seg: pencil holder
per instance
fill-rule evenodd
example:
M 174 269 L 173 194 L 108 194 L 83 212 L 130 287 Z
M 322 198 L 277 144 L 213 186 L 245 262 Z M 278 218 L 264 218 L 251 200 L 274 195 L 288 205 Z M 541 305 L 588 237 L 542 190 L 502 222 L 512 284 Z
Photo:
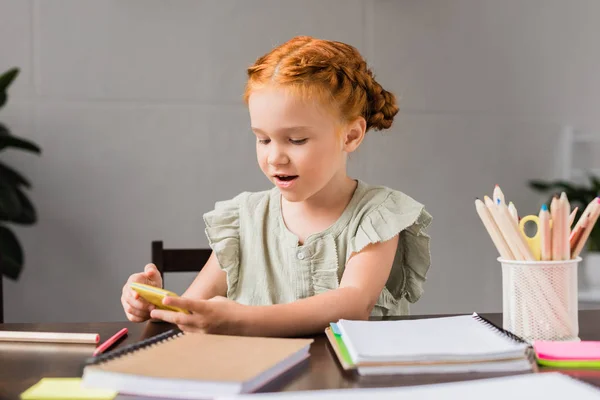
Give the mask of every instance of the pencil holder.
M 578 311 L 578 285 L 577 270 L 581 257 L 572 260 L 556 261 L 519 261 L 498 259 L 502 266 L 503 310 L 503 328 L 519 336 L 528 341 L 539 340 L 572 341 L 579 340 Z

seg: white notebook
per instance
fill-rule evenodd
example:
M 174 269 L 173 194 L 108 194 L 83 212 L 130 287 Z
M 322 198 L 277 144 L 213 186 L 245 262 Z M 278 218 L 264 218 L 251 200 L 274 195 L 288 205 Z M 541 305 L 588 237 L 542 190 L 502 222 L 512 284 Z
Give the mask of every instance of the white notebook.
M 340 320 L 337 325 L 343 340 L 354 363 L 377 362 L 384 363 L 388 362 L 461 361 L 487 361 L 523 358 L 529 345 L 490 324 L 475 313 L 470 315 L 412 320 L 384 321 L 362 321 Z
M 600 390 L 588 384 L 569 377 L 556 372 L 550 373 L 529 374 L 505 377 L 456 382 L 392 388 L 349 389 L 302 391 L 296 392 L 270 393 L 217 398 L 220 400 L 231 400 L 235 399 L 262 400 L 282 399 L 289 400 L 357 400 L 362 399 L 393 400 L 423 400 L 427 399 L 446 400 L 531 400 L 535 399 L 552 400 L 600 400 Z

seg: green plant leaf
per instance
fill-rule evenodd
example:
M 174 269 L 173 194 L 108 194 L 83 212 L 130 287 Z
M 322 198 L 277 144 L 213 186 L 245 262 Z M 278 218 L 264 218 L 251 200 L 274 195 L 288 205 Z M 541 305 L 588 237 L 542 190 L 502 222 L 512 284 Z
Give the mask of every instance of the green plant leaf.
M 23 258 L 23 251 L 18 239 L 10 229 L 5 226 L 0 225 L 0 261 L 2 264 L 2 275 L 14 280 L 18 279 L 22 269 L 24 259 Z
M 24 225 L 31 225 L 37 223 L 37 214 L 34 206 L 25 193 L 18 188 L 17 189 L 17 195 L 18 195 L 21 207 L 21 211 L 19 215 L 11 219 L 11 222 Z
M 594 175 L 590 174 L 589 173 L 588 177 L 590 181 L 591 185 L 591 190 L 598 194 L 600 191 L 600 179 Z
M 31 141 L 24 139 L 11 135 L 4 135 L 0 137 L 0 151 L 8 147 L 13 147 L 18 148 L 36 153 L 41 153 L 41 149 L 37 145 Z
M 557 189 L 562 189 L 562 191 L 569 192 L 576 192 L 578 191 L 577 187 L 570 183 L 565 181 L 557 181 L 553 182 L 552 186 Z
M 544 192 L 548 191 L 551 185 L 547 182 L 539 180 L 532 180 L 528 183 L 530 187 L 535 190 Z
M 600 251 L 600 229 L 598 225 L 595 225 L 591 232 L 587 242 L 585 245 L 589 251 Z
M 8 97 L 6 91 L 8 87 L 13 81 L 19 73 L 19 68 L 12 68 L 0 76 L 0 108 L 3 107 L 6 102 Z
M 547 191 L 561 189 L 565 191 L 576 191 L 575 187 L 570 183 L 565 181 L 559 180 L 550 182 L 540 181 L 535 180 L 530 182 L 530 186 L 535 189 L 542 191 Z
M 2 92 L 6 91 L 8 87 L 14 80 L 18 75 L 20 70 L 18 70 L 20 69 L 15 67 L 10 69 L 1 75 L 0 76 L 0 91 Z
M 10 221 L 22 214 L 21 205 L 21 200 L 16 187 L 8 185 L 3 182 L 0 182 L 0 220 Z
M 34 206 L 27 196 L 19 187 L 8 185 L 3 182 L 0 182 L 0 220 L 7 221 L 24 225 L 31 225 L 37 222 L 37 214 Z
M 23 266 L 15 262 L 14 260 L 7 256 L 0 256 L 2 265 L 2 275 L 3 275 L 12 280 L 18 280 L 20 274 L 22 270 Z
M 578 186 L 565 181 L 559 180 L 551 182 L 547 182 L 534 180 L 529 182 L 530 187 L 535 190 L 542 192 L 550 192 L 551 194 L 563 192 L 568 196 L 570 202 L 573 201 L 580 201 L 586 204 L 597 195 L 595 190 L 585 186 Z
M 29 181 L 22 175 L 10 167 L 0 162 L 0 182 L 1 182 L 15 186 L 19 186 L 21 185 L 29 188 L 31 185 Z

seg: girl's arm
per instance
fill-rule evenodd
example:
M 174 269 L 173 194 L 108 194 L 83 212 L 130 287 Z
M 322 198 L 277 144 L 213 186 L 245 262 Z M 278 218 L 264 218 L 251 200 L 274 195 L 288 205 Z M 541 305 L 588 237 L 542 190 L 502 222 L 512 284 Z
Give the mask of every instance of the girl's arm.
M 322 332 L 330 323 L 343 319 L 367 320 L 389 276 L 398 244 L 398 234 L 389 241 L 369 245 L 355 255 L 348 261 L 338 289 L 289 303 L 265 306 L 249 306 L 241 311 L 239 322 L 242 334 L 253 336 L 288 336 L 307 335 Z
M 227 289 L 226 273 L 220 270 L 216 259 L 212 255 L 207 265 L 199 274 L 195 281 L 181 298 L 164 298 L 163 304 L 183 308 L 192 311 L 190 315 L 172 311 L 155 309 L 150 312 L 152 317 L 176 324 L 184 331 L 200 331 L 210 333 L 237 334 L 252 336 L 293 336 L 308 335 L 322 332 L 330 323 L 343 319 L 367 319 L 379 296 L 389 276 L 398 244 L 398 235 L 390 240 L 367 246 L 348 261 L 338 289 L 286 304 L 262 306 L 247 306 L 224 298 Z M 197 300 L 200 297 L 209 300 Z
M 220 267 L 214 252 L 212 252 L 211 256 L 204 266 L 200 271 L 192 283 L 183 294 L 182 297 L 198 300 L 206 300 L 218 296 L 226 296 L 227 289 L 226 274 Z

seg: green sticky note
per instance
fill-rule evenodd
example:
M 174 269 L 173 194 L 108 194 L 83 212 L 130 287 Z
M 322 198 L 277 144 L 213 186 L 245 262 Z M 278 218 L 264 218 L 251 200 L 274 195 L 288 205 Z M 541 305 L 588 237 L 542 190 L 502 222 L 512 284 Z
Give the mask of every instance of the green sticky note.
M 536 358 L 538 364 L 542 366 L 556 368 L 568 368 L 587 369 L 585 368 L 594 369 L 600 369 L 600 361 L 594 360 L 551 360 Z
M 54 399 L 77 400 L 108 400 L 116 398 L 117 392 L 111 390 L 82 387 L 82 382 L 81 378 L 43 378 L 20 395 L 21 400 L 49 400 Z
M 336 333 L 332 330 L 334 333 L 335 340 L 339 350 L 340 354 L 344 361 L 346 363 L 350 366 L 354 365 L 354 363 L 340 334 Z

